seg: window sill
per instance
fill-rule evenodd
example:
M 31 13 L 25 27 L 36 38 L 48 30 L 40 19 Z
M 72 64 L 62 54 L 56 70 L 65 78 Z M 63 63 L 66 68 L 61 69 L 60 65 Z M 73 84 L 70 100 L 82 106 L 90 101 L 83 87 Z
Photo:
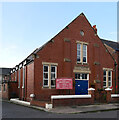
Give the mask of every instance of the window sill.
M 88 65 L 88 63 L 80 62 L 76 62 L 76 64 Z
M 44 87 L 43 85 L 42 89 L 43 89 L 56 89 L 55 85 L 53 88 L 51 85 L 51 88 L 49 87 Z
M 76 62 L 76 64 L 83 64 L 80 62 Z
M 56 89 L 56 86 L 51 86 L 51 89 Z
M 44 88 L 50 88 L 47 86 L 48 87 L 45 86 L 41 87 Z

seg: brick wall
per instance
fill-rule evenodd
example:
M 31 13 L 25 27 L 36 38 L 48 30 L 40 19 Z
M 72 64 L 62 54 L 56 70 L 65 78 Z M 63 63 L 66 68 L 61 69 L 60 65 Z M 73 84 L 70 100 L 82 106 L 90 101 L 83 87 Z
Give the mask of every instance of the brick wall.
M 82 105 L 93 104 L 93 100 L 90 98 L 78 98 L 74 99 L 54 99 L 52 103 L 53 105 L 53 107 L 62 106 L 67 106 L 78 105 Z
M 18 82 L 10 82 L 9 85 L 9 89 L 8 87 L 9 93 L 9 97 L 12 98 L 18 98 L 19 96 L 18 86 Z
M 74 95 L 75 93 L 75 86 L 73 86 L 73 89 L 69 91 L 70 90 L 57 90 L 54 88 L 48 89 L 50 88 L 43 88 L 43 66 L 42 62 L 57 63 L 58 63 L 57 70 L 57 78 L 62 78 L 64 77 L 69 78 L 73 78 L 73 84 L 75 81 L 75 74 L 73 71 L 75 67 L 87 67 L 89 68 L 91 72 L 89 75 L 89 88 L 93 84 L 97 91 L 98 88 L 103 88 L 103 68 L 112 68 L 113 70 L 112 75 L 113 83 L 113 89 L 112 93 L 116 92 L 115 91 L 115 83 L 114 79 L 115 75 L 114 66 L 114 61 L 112 57 L 107 50 L 100 39 L 96 34 L 94 30 L 84 15 L 80 15 L 65 28 L 60 32 L 50 41 L 38 52 L 37 53 L 38 58 L 34 58 L 34 61 L 26 66 L 25 87 L 25 97 L 27 101 L 30 101 L 30 94 L 35 94 L 35 100 L 46 101 L 50 101 L 51 95 L 64 95 L 69 94 Z M 77 41 L 80 41 L 88 43 L 87 48 L 87 62 L 88 63 L 84 64 L 77 63 Z M 19 92 L 20 99 L 23 99 L 23 90 L 22 86 L 23 76 L 23 68 L 21 68 L 21 80 Z M 84 36 L 80 36 L 80 32 L 82 29 L 84 32 Z M 80 103 L 80 99 L 72 102 Z M 56 100 L 56 104 L 61 102 L 60 100 Z M 70 61 L 64 61 L 65 58 L 69 60 Z M 69 103 L 66 104 L 70 104 L 70 100 L 66 102 L 69 102 Z M 84 102 L 85 104 L 85 99 Z
M 2 84 L 2 99 L 9 99 L 9 95 L 8 84 L 6 83 L 4 84 Z M 5 85 L 5 92 L 3 86 Z
M 119 97 L 115 98 L 111 98 L 111 102 L 119 102 Z
M 17 98 L 18 98 L 19 95 L 18 90 L 18 83 L 16 82 L 8 82 L 10 83 L 6 83 L 2 84 L 2 89 L 0 93 L 0 96 L 4 99 Z M 4 84 L 5 86 L 5 92 L 4 89 Z
M 33 94 L 34 92 L 34 62 L 30 63 L 32 64 L 27 65 L 27 99 L 29 102 L 30 98 L 30 94 Z
M 43 67 L 42 62 L 49 62 L 58 63 L 57 69 L 58 69 L 57 77 L 59 78 L 62 77 L 75 78 L 75 73 L 73 73 L 73 70 L 75 66 L 86 66 L 90 68 L 91 72 L 91 74 L 89 74 L 89 86 L 90 88 L 92 83 L 93 83 L 97 86 L 96 90 L 98 88 L 102 88 L 103 86 L 103 67 L 106 68 L 110 68 L 114 69 L 114 61 L 106 49 L 99 37 L 97 36 L 85 17 L 86 16 L 79 16 L 79 17 L 75 19 L 72 23 L 68 25 L 68 30 L 67 28 L 63 29 L 60 33 L 53 38 L 54 42 L 50 42 L 41 50 L 36 54 L 40 57 L 34 60 L 34 78 L 35 84 L 34 82 L 35 87 L 34 91 L 36 96 L 36 99 L 43 100 L 50 100 L 50 96 L 54 94 L 55 95 L 60 94 L 61 91 L 63 95 L 64 94 L 68 94 L 69 93 L 65 90 L 63 91 L 57 90 L 54 88 L 50 89 L 46 88 L 43 88 Z M 77 59 L 77 46 L 76 41 L 81 41 L 86 42 L 88 43 L 87 52 L 88 50 L 87 57 L 88 63 L 86 64 L 78 64 L 76 63 Z M 70 90 L 70 94 L 75 94 L 75 88 L 74 86 L 73 90 Z M 71 60 L 71 62 L 64 62 L 64 58 L 67 58 Z M 81 36 L 80 34 L 80 30 L 83 30 L 84 32 L 84 36 Z M 94 83 L 94 81 L 96 80 L 100 80 L 100 83 Z M 70 42 L 63 41 L 65 40 L 63 39 L 68 39 Z M 112 76 L 114 81 L 114 70 Z M 100 64 L 95 64 L 95 62 L 97 62 Z M 114 82 L 113 80 L 113 84 L 114 86 Z
M 115 92 L 115 88 L 116 88 L 116 92 L 119 93 L 119 51 L 116 51 L 109 46 L 107 45 L 105 45 L 106 47 L 114 58 L 117 64 L 116 69 L 116 84 L 115 81 L 115 74 L 114 76 L 113 87 L 114 89 L 112 91 L 113 94 Z

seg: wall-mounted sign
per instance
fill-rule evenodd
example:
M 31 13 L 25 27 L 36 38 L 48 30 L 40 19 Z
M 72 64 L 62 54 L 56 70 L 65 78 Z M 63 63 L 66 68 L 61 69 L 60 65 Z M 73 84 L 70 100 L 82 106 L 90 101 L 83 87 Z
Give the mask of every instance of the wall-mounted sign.
M 73 87 L 72 78 L 60 78 L 56 79 L 56 89 L 73 89 Z

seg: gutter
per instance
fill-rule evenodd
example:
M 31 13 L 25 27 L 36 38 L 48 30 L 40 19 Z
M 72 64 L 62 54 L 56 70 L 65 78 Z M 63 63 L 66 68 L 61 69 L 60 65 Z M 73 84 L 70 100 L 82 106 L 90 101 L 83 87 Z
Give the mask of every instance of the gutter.
M 115 93 L 117 93 L 116 88 L 116 71 L 117 63 L 116 62 L 114 63 L 115 69 Z

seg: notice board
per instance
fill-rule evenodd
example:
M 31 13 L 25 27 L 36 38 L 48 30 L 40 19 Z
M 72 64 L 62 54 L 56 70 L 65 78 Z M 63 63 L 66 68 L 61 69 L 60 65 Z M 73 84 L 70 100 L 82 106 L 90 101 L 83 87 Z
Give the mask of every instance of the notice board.
M 73 89 L 73 87 L 72 78 L 57 78 L 56 81 L 56 89 Z

